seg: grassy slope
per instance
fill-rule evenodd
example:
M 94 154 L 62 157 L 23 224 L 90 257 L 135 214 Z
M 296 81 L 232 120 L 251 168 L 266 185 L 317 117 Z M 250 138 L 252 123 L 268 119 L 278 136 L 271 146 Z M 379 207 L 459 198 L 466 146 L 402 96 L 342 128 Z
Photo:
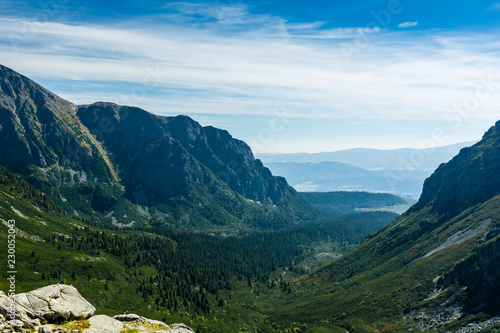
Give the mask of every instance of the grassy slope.
M 222 289 L 220 295 L 224 303 L 213 308 L 209 314 L 196 314 L 181 305 L 176 312 L 157 307 L 155 299 L 150 298 L 145 301 L 137 289 L 143 279 L 155 276 L 159 272 L 153 267 L 139 266 L 128 269 L 123 259 L 109 254 L 105 251 L 91 250 L 79 251 L 72 241 L 104 228 L 92 221 L 87 224 L 54 209 L 45 210 L 41 207 L 35 207 L 25 195 L 25 190 L 16 185 L 0 185 L 0 218 L 4 221 L 14 219 L 18 228 L 30 235 L 41 237 L 46 242 L 36 241 L 20 237 L 16 238 L 17 264 L 16 288 L 18 293 L 28 291 L 54 283 L 67 283 L 76 286 L 81 294 L 97 308 L 98 313 L 113 315 L 125 312 L 134 312 L 147 317 L 172 322 L 183 322 L 195 328 L 200 327 L 204 332 L 237 331 L 242 330 L 252 331 L 273 332 L 273 327 L 294 328 L 304 331 L 308 329 L 305 324 L 289 320 L 284 324 L 274 322 L 268 318 L 271 313 L 285 304 L 290 296 L 298 296 L 289 284 L 298 274 L 283 267 L 278 267 L 267 282 L 239 280 L 234 278 L 231 284 L 231 289 Z M 113 229 L 105 233 L 124 236 L 139 233 L 137 231 Z M 7 245 L 7 226 L 0 224 L 0 244 Z M 383 223 L 383 219 L 389 220 L 393 215 L 386 213 L 377 213 L 373 220 L 374 223 Z M 307 247 L 313 252 L 324 245 L 320 242 L 311 242 Z M 369 214 L 365 213 L 352 216 L 355 223 L 361 223 L 360 218 L 368 218 Z M 0 282 L 0 290 L 7 290 L 7 281 L 4 277 Z M 332 223 L 353 223 L 347 217 Z M 215 295 L 208 294 L 211 304 L 216 304 Z M 1 260 L 6 263 L 6 251 L 1 251 Z M 160 237 L 153 234 L 148 234 L 152 237 Z
M 275 314 L 275 320 L 279 322 L 290 316 L 301 322 L 319 322 L 324 321 L 344 327 L 350 331 L 404 331 L 403 313 L 426 305 L 422 301 L 428 295 L 437 279 L 454 267 L 456 263 L 468 257 L 477 246 L 496 241 L 498 237 L 486 241 L 482 232 L 464 242 L 439 251 L 427 258 L 422 258 L 425 254 L 439 245 L 452 235 L 461 230 L 468 230 L 476 227 L 491 216 L 494 226 L 500 225 L 500 195 L 481 205 L 474 206 L 451 220 L 443 222 L 435 215 L 431 215 L 428 207 L 416 213 L 405 214 L 390 225 L 372 236 L 350 253 L 330 266 L 308 276 L 297 279 L 297 291 L 303 296 L 299 298 L 289 298 L 288 303 Z

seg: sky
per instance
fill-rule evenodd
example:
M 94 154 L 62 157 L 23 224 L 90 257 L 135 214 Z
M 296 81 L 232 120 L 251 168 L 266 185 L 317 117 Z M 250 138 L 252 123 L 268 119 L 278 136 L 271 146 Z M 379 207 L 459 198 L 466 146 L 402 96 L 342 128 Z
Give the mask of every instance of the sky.
M 348 0 L 273 1 L 269 0 L 167 1 L 1 0 L 0 5 L 0 63 L 29 77 L 60 96 L 76 104 L 86 104 L 101 101 L 137 106 L 159 115 L 171 116 L 186 114 L 205 126 L 210 125 L 228 130 L 234 137 L 246 141 L 256 153 L 322 152 L 361 147 L 383 149 L 432 147 L 479 139 L 500 117 L 500 1 Z

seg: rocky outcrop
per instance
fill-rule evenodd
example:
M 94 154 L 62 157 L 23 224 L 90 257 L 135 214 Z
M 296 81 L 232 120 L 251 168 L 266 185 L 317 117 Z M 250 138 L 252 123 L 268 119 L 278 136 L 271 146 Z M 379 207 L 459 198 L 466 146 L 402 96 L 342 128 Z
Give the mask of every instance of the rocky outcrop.
M 83 333 L 119 333 L 125 329 L 147 332 L 194 333 L 192 329 L 183 324 L 174 324 L 170 326 L 163 322 L 146 318 L 135 314 L 128 314 L 118 315 L 113 318 L 105 315 L 94 315 L 96 310 L 91 304 L 80 295 L 77 289 L 69 285 L 56 284 L 37 289 L 30 292 L 14 295 L 15 307 L 15 316 L 11 319 L 10 312 L 11 299 L 4 292 L 0 291 L 0 330 L 18 331 L 24 328 L 35 329 L 39 332 L 47 333 L 52 332 L 67 332 L 66 328 L 57 326 L 57 324 L 73 320 L 88 319 L 88 328 L 84 329 Z M 41 325 L 42 320 L 46 325 Z
M 14 298 L 15 306 L 15 319 L 22 321 L 27 327 L 40 325 L 40 320 L 51 322 L 60 322 L 78 318 L 89 318 L 95 313 L 95 309 L 89 302 L 85 300 L 73 286 L 56 284 L 37 289 L 33 291 L 16 295 Z M 7 316 L 11 300 L 6 294 L 0 291 L 0 311 L 3 315 Z
M 118 320 L 124 323 L 125 328 L 132 330 L 143 331 L 147 332 L 148 326 L 153 328 L 155 333 L 161 333 L 165 332 L 172 333 L 195 333 L 192 329 L 186 325 L 181 323 L 179 324 L 174 324 L 170 326 L 160 321 L 148 319 L 144 317 L 140 316 L 136 314 L 124 314 L 115 316 L 114 319 Z M 154 329 L 155 327 L 161 329 Z
M 84 330 L 83 333 L 119 333 L 125 328 L 122 322 L 108 316 L 104 315 L 98 315 L 89 319 L 90 328 Z
M 419 210 L 430 203 L 436 211 L 444 214 L 445 218 L 449 218 L 474 205 L 484 202 L 500 193 L 500 121 L 486 132 L 481 141 L 471 147 L 462 149 L 459 154 L 447 163 L 442 165 L 425 181 L 421 197 L 412 210 Z

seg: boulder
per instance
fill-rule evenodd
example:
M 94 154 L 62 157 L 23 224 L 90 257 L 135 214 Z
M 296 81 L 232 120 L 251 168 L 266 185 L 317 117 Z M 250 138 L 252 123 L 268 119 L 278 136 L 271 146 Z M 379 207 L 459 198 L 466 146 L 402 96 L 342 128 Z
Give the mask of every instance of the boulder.
M 17 330 L 21 329 L 24 325 L 24 323 L 22 321 L 18 320 L 11 320 L 7 322 L 9 326 L 10 325 L 13 328 Z
M 105 315 L 98 315 L 89 319 L 90 328 L 84 330 L 83 333 L 120 333 L 124 328 L 124 324 L 120 321 Z
M 31 319 L 27 314 L 24 308 L 22 308 L 16 304 L 15 305 L 15 310 L 14 312 L 15 316 L 14 318 L 10 317 L 11 312 L 10 310 L 12 303 L 11 304 L 11 299 L 2 291 L 0 291 L 0 313 L 6 317 L 6 318 L 11 320 L 15 319 L 20 320 L 25 323 L 32 323 Z
M 43 326 L 38 329 L 38 333 L 52 333 L 52 330 L 47 326 Z
M 40 320 L 45 320 L 49 322 L 57 322 L 80 318 L 87 318 L 91 316 L 95 313 L 95 308 L 79 294 L 75 287 L 67 285 L 57 284 L 37 289 L 30 292 L 18 294 L 14 297 L 15 305 L 15 319 L 19 320 L 25 323 L 25 327 L 40 326 Z M 4 293 L 0 291 L 0 313 L 7 315 L 12 300 Z
M 194 332 L 191 328 L 186 325 L 182 323 L 178 324 L 176 324 L 172 325 L 170 330 L 167 332 L 172 333 L 194 333 Z
M 80 295 L 77 289 L 69 285 L 57 284 L 37 289 L 30 292 L 16 295 L 15 299 L 17 304 L 26 311 L 27 315 L 32 318 L 44 319 L 50 322 L 64 321 L 79 318 L 87 318 L 92 316 L 96 310 L 91 304 Z
M 124 322 L 136 321 L 138 320 L 143 321 L 144 319 L 144 318 L 136 314 L 120 314 L 122 315 L 118 315 L 114 316 L 114 319 Z
M 152 325 L 155 325 L 163 327 L 168 327 L 168 325 L 161 321 L 155 320 L 144 318 L 143 318 L 146 322 Z

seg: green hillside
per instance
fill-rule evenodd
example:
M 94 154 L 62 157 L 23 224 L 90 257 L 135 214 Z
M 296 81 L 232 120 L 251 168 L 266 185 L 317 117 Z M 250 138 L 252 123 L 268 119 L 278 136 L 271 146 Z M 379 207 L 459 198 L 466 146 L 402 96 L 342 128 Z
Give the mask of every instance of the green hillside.
M 294 280 L 294 292 L 301 297 L 287 298 L 282 307 L 273 314 L 273 319 L 286 325 L 286 318 L 292 317 L 298 322 L 309 324 L 321 323 L 343 328 L 353 332 L 443 331 L 452 330 L 470 324 L 474 327 L 495 327 L 500 317 L 485 321 L 490 317 L 499 315 L 498 298 L 498 283 L 500 276 L 498 265 L 500 237 L 500 189 L 498 176 L 500 144 L 500 121 L 486 133 L 482 140 L 471 148 L 464 149 L 448 163 L 443 165 L 425 182 L 424 193 L 417 204 L 388 226 L 369 236 L 357 247 L 346 255 L 318 271 Z
M 17 228 L 16 249 L 16 288 L 18 293 L 55 283 L 73 284 L 86 299 L 96 306 L 99 313 L 110 314 L 132 312 L 168 322 L 184 322 L 194 328 L 199 327 L 203 332 L 238 331 L 244 327 L 252 332 L 267 326 L 269 332 L 275 324 L 268 319 L 269 313 L 265 310 L 271 296 L 281 298 L 292 294 L 291 281 L 305 272 L 300 262 L 320 252 L 343 253 L 361 241 L 363 236 L 381 228 L 391 222 L 397 215 L 386 212 L 363 213 L 342 216 L 310 224 L 298 225 L 278 231 L 221 236 L 165 228 L 131 229 L 124 230 L 102 224 L 96 220 L 88 220 L 71 217 L 28 183 L 0 167 L 0 210 L 2 218 L 0 237 L 5 245 L 8 232 L 7 221 L 14 220 Z M 8 281 L 2 278 L 0 289 L 7 290 Z M 2 256 L 6 263 L 6 251 Z

